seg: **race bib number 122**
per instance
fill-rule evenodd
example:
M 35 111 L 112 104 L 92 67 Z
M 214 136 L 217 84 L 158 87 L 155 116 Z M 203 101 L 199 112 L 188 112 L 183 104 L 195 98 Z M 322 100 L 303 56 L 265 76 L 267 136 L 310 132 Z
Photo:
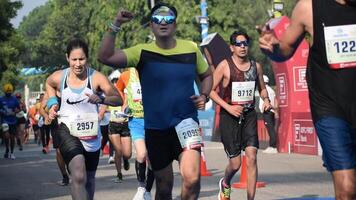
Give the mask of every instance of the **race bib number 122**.
M 342 25 L 340 26 L 332 26 L 324 27 L 324 31 L 325 41 L 327 60 L 331 69 L 338 69 L 356 67 L 356 25 Z

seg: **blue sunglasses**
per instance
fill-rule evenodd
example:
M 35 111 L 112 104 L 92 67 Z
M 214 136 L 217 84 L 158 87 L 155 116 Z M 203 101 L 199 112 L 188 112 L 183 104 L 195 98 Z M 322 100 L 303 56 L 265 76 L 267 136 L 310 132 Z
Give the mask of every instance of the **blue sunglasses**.
M 161 24 L 163 20 L 167 23 L 165 24 L 171 24 L 175 22 L 175 16 L 167 15 L 169 16 L 154 15 L 151 17 L 151 21 L 157 24 Z
M 249 46 L 249 42 L 247 40 L 243 41 L 236 40 L 234 44 L 236 46 L 241 47 L 243 44 L 246 48 L 247 47 Z

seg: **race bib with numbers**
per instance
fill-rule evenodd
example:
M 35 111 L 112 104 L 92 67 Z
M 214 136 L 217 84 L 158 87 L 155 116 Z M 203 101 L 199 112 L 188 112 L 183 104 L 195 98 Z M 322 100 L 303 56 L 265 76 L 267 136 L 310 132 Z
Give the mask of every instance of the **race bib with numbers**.
M 244 82 L 232 82 L 232 89 L 231 100 L 232 104 L 237 104 L 241 105 L 254 103 L 253 102 L 254 98 L 255 82 L 256 81 L 248 81 Z
M 96 113 L 78 113 L 77 115 L 71 116 L 68 117 L 68 122 L 66 123 L 70 131 L 70 134 L 82 140 L 89 140 L 94 139 L 97 137 L 99 124 L 98 123 L 98 114 Z
M 114 122 L 118 123 L 127 122 L 129 117 L 129 116 L 121 111 L 121 107 L 116 108 L 118 109 L 114 109 L 110 111 L 110 122 Z
M 327 60 L 329 64 L 330 68 L 335 69 L 349 68 L 356 67 L 356 25 L 343 25 L 339 26 L 324 27 L 324 31 L 326 50 Z
M 200 149 L 202 146 L 202 138 L 200 134 L 200 131 L 198 123 L 191 118 L 187 118 L 179 123 L 175 128 L 182 148 L 184 149 L 182 150 L 195 149 Z
M 138 102 L 142 100 L 142 92 L 140 83 L 132 83 L 131 87 L 132 91 L 133 99 L 134 102 Z

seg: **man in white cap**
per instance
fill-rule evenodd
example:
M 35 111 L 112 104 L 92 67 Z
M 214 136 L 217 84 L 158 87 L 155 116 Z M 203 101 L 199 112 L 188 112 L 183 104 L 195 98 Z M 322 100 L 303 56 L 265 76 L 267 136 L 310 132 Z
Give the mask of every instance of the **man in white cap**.
M 269 147 L 262 152 L 264 153 L 278 153 L 276 146 L 277 142 L 276 132 L 277 130 L 279 118 L 278 109 L 278 103 L 275 92 L 268 84 L 269 82 L 269 78 L 265 75 L 263 75 L 263 79 L 268 93 L 268 96 L 271 102 L 271 109 L 266 111 L 262 112 L 263 115 L 264 123 L 267 129 L 270 138 L 269 143 Z M 263 101 L 261 98 L 259 102 L 259 107 L 261 111 L 262 111 Z

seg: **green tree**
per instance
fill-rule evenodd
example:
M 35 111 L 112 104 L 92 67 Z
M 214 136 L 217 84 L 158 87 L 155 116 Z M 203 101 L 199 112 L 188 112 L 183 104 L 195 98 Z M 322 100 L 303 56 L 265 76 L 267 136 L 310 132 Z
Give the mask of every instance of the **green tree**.
M 152 39 L 149 27 L 149 10 L 147 1 L 137 0 L 94 0 L 90 1 L 80 0 L 76 1 L 62 0 L 50 0 L 45 6 L 38 8 L 38 10 L 30 14 L 20 26 L 20 32 L 28 37 L 33 35 L 27 33 L 34 33 L 35 39 L 29 43 L 32 47 L 28 47 L 31 53 L 29 64 L 46 68 L 50 67 L 54 70 L 66 65 L 65 54 L 65 48 L 69 39 L 73 37 L 80 37 L 85 39 L 89 45 L 89 59 L 91 66 L 107 74 L 112 69 L 99 63 L 96 59 L 98 50 L 103 36 L 106 32 L 109 23 L 113 21 L 120 6 L 135 13 L 135 17 L 133 21 L 122 26 L 122 30 L 118 35 L 116 46 L 119 48 L 125 48 L 139 43 L 146 42 Z M 222 35 L 225 40 L 229 41 L 229 36 L 234 30 L 243 29 L 250 35 L 253 41 L 251 48 L 251 55 L 264 66 L 266 73 L 272 73 L 269 60 L 260 52 L 257 42 L 258 34 L 255 29 L 255 25 L 262 24 L 267 21 L 269 17 L 267 10 L 272 8 L 272 0 L 256 0 L 252 3 L 251 0 L 207 0 L 208 5 L 209 23 L 209 33 L 216 32 Z M 199 44 L 201 40 L 200 31 L 200 25 L 196 21 L 196 16 L 200 16 L 200 0 L 187 1 L 183 0 L 166 0 L 165 2 L 175 5 L 178 11 L 177 28 L 177 38 L 193 40 Z M 285 1 L 286 13 L 290 13 L 291 9 L 297 0 L 289 0 Z M 36 32 L 32 30 L 32 25 L 39 24 L 40 30 Z
M 11 79 L 12 75 L 11 74 L 12 72 L 16 76 L 16 71 L 14 68 L 16 67 L 16 63 L 18 63 L 18 59 L 19 53 L 22 47 L 21 38 L 17 36 L 10 22 L 10 19 L 16 16 L 17 10 L 21 8 L 23 4 L 19 1 L 0 0 L 0 75 L 1 83 L 6 82 L 4 81 L 10 82 L 16 82 Z M 6 80 L 3 80 L 2 77 L 3 73 L 10 74 L 6 78 Z

